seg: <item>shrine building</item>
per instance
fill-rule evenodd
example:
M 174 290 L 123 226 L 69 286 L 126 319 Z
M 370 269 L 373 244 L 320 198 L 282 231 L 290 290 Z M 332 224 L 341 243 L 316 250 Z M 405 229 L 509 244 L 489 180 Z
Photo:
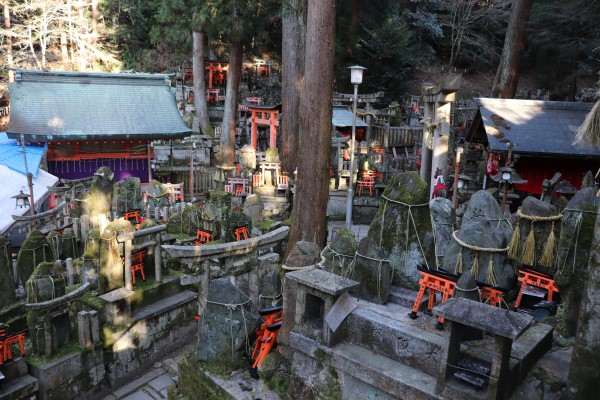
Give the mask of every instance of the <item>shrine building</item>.
M 15 69 L 15 82 L 9 84 L 11 103 L 11 116 L 7 132 L 8 138 L 48 144 L 47 157 L 48 172 L 60 178 L 75 179 L 91 176 L 100 166 L 106 166 L 115 172 L 115 180 L 121 180 L 131 176 L 138 177 L 143 182 L 147 182 L 151 177 L 150 161 L 153 157 L 152 140 L 180 139 L 190 135 L 191 131 L 183 122 L 177 108 L 174 93 L 171 88 L 168 74 L 103 73 L 25 70 Z

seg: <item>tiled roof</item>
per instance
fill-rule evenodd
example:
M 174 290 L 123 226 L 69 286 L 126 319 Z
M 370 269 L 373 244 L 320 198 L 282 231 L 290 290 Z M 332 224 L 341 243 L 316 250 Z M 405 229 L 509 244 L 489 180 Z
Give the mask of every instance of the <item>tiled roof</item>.
M 169 75 L 159 74 L 130 74 L 16 70 L 16 82 L 9 84 L 11 104 L 11 115 L 7 133 L 10 138 L 18 138 L 22 133 L 30 140 L 74 140 L 115 139 L 165 139 L 180 138 L 190 135 L 191 131 L 183 122 L 177 108 L 174 95 L 167 82 Z
M 492 152 L 506 152 L 508 142 L 514 143 L 513 153 L 549 155 L 567 155 L 590 156 L 600 155 L 600 149 L 572 145 L 576 132 L 594 104 L 586 103 L 525 100 L 478 98 L 479 110 L 474 126 L 476 125 L 479 114 Z
M 353 119 L 353 113 L 345 108 L 333 108 L 332 123 L 334 127 L 351 127 Z M 369 125 L 357 116 L 356 121 L 356 127 L 366 127 Z

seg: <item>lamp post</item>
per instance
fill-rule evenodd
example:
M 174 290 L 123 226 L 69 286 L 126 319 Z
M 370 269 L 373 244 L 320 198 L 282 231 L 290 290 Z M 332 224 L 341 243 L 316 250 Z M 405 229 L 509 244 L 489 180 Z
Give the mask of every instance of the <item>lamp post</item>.
M 353 189 L 354 163 L 354 150 L 356 131 L 356 113 L 357 103 L 358 85 L 362 84 L 363 71 L 367 68 L 357 65 L 348 68 L 351 70 L 351 82 L 354 86 L 353 107 L 353 115 L 350 159 L 350 174 L 349 179 L 347 200 L 346 219 L 346 228 L 351 230 L 352 222 Z
M 20 207 L 18 208 L 28 207 L 30 206 L 29 197 L 29 195 L 23 193 L 22 189 L 19 194 L 11 197 L 16 199 L 16 203 L 15 208 Z
M 453 183 L 453 205 L 455 209 L 457 208 L 458 204 L 458 198 L 459 180 L 460 164 L 461 156 L 464 150 L 463 147 L 458 147 L 457 150 L 455 160 L 454 182 Z

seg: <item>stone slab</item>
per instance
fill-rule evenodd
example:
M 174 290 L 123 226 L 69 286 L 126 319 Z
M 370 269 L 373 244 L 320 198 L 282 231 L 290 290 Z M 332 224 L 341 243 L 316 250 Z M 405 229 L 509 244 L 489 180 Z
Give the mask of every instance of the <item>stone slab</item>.
M 358 301 L 359 305 L 348 318 L 344 325 L 344 334 L 341 340 L 353 344 L 363 346 L 371 351 L 431 375 L 437 374 L 440 364 L 440 354 L 447 341 L 447 332 L 441 332 L 435 329 L 436 318 L 424 315 L 415 320 L 409 319 L 410 309 L 394 304 L 389 304 L 382 306 L 363 301 Z
M 122 399 L 125 400 L 158 400 L 143 391 L 138 391 Z
M 331 273 L 317 268 L 305 268 L 305 269 L 293 271 L 286 274 L 284 278 L 292 280 L 304 285 L 334 296 L 342 293 L 352 288 L 359 286 L 361 283 Z
M 185 291 L 172 296 L 165 298 L 158 302 L 145 307 L 134 313 L 132 319 L 134 322 L 139 320 L 148 319 L 161 314 L 169 310 L 180 306 L 186 303 L 197 300 L 197 294 L 191 291 Z
M 490 305 L 462 298 L 452 298 L 432 309 L 434 313 L 451 321 L 460 323 L 464 325 L 484 330 L 486 332 L 514 340 L 520 336 L 527 328 L 533 320 L 532 316 L 507 310 L 497 307 L 491 307 Z
M 0 398 L 4 400 L 16 400 L 20 399 L 29 398 L 37 392 L 38 388 L 38 383 L 37 379 L 32 376 L 28 375 L 23 376 L 3 383 L 2 387 L 2 391 L 0 393 Z
M 116 289 L 109 292 L 101 295 L 99 296 L 98 297 L 105 301 L 110 303 L 126 299 L 132 296 L 135 292 L 132 290 L 127 289 L 123 287 L 123 288 Z
M 319 355 L 320 359 L 330 359 L 330 365 L 336 369 L 376 388 L 396 398 L 416 400 L 437 400 L 442 398 L 435 395 L 436 378 L 396 361 L 390 359 L 382 355 L 374 353 L 370 350 L 350 343 L 341 343 L 331 348 L 325 347 L 302 335 L 292 332 L 290 338 L 291 345 L 296 351 L 314 358 Z M 341 393 L 341 399 L 352 399 L 351 394 Z
M 172 385 L 176 383 L 175 382 L 168 374 L 163 374 L 149 382 L 149 384 L 152 388 L 158 392 L 162 391 L 163 389 L 167 388 Z
M 325 317 L 325 320 L 333 332 L 335 333 L 340 325 L 346 318 L 357 306 L 356 301 L 346 292 L 341 295 L 337 300 L 331 309 Z
M 184 275 L 186 276 L 181 276 L 180 281 L 181 285 L 183 286 L 197 284 L 201 282 L 203 278 L 203 276 L 197 275 Z
M 406 288 L 395 286 L 390 287 L 390 292 L 388 300 L 390 303 L 394 303 L 410 309 L 412 309 L 418 293 L 417 291 Z M 428 301 L 428 294 L 423 297 L 419 306 L 419 310 L 425 309 Z

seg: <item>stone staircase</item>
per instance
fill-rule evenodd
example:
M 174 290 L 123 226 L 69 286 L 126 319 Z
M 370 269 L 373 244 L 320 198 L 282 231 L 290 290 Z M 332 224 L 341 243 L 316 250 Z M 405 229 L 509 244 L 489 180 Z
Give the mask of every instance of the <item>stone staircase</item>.
M 20 357 L 4 364 L 0 368 L 0 399 L 5 400 L 29 399 L 34 398 L 38 388 L 38 382 L 36 378 L 28 374 L 28 368 L 25 360 L 21 357 Z
M 455 377 L 452 381 L 452 390 L 441 393 L 436 390 L 444 350 L 449 340 L 449 330 L 446 326 L 442 332 L 435 328 L 437 317 L 418 313 L 419 317 L 414 321 L 408 317 L 417 293 L 406 289 L 392 288 L 388 304 L 378 305 L 365 301 L 354 299 L 356 306 L 335 333 L 336 342 L 327 346 L 327 341 L 308 334 L 306 328 L 296 326 L 290 335 L 290 345 L 295 351 L 293 365 L 294 373 L 305 381 L 314 383 L 324 365 L 334 369 L 340 382 L 341 399 L 359 398 L 444 399 L 479 399 L 485 397 L 487 387 L 479 388 Z M 522 380 L 535 362 L 552 346 L 552 327 L 543 324 L 535 323 L 513 343 L 509 366 L 508 393 Z M 462 341 L 461 353 L 482 364 L 492 364 L 494 337 L 484 334 L 484 339 L 477 341 Z

